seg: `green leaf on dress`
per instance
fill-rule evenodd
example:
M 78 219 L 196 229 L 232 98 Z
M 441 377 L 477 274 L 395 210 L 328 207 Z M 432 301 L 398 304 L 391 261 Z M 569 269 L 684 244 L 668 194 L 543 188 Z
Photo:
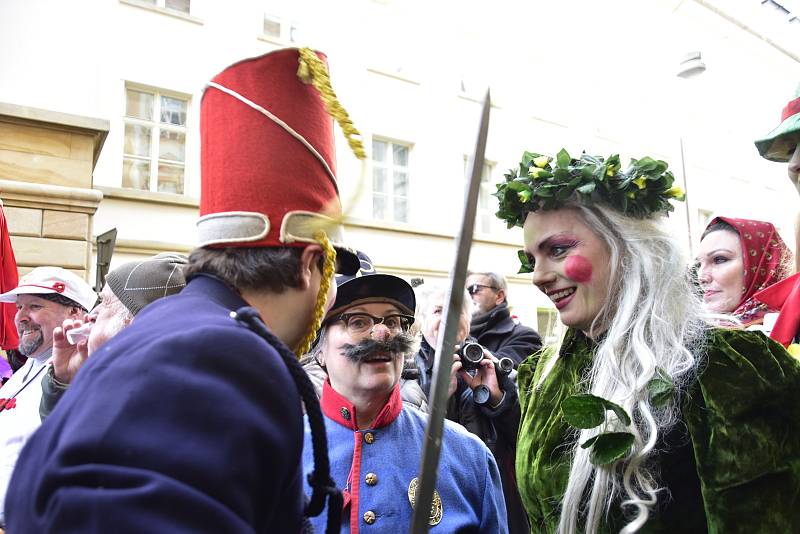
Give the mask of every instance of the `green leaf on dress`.
M 569 424 L 577 428 L 585 429 L 597 427 L 605 421 L 605 400 L 599 397 L 588 394 L 572 395 L 562 401 L 561 406 L 564 420 Z
M 651 404 L 656 407 L 663 407 L 671 400 L 674 392 L 674 384 L 671 378 L 666 374 L 664 370 L 658 367 L 653 378 L 648 382 L 647 387 Z
M 630 425 L 631 421 L 630 417 L 622 407 L 612 402 L 597 396 L 589 394 L 579 394 L 565 398 L 561 405 L 564 420 L 569 424 L 577 428 L 585 429 L 597 427 L 605 421 L 605 411 L 613 411 L 620 421 L 626 426 Z
M 591 455 L 591 462 L 595 465 L 605 465 L 610 464 L 627 456 L 634 442 L 634 438 L 633 434 L 626 432 L 610 432 L 600 434 L 593 439 Z

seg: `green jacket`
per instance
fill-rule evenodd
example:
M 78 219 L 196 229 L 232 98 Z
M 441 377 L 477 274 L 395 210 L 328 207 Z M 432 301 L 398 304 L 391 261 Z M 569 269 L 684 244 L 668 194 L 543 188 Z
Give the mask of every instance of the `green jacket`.
M 670 491 L 660 493 L 658 505 L 641 532 L 708 532 L 713 533 L 754 532 L 777 533 L 800 532 L 800 364 L 779 344 L 757 332 L 722 329 L 708 331 L 705 355 L 696 380 L 680 398 L 683 421 L 659 440 L 656 462 L 660 469 L 660 483 Z M 559 359 L 540 387 L 536 388 L 544 368 L 555 350 L 546 348 L 520 364 L 518 378 L 521 413 L 516 462 L 519 489 L 534 533 L 557 531 L 561 500 L 567 484 L 575 430 L 562 420 L 560 404 L 567 397 L 580 392 L 579 380 L 590 366 L 596 344 L 581 333 L 570 328 L 561 347 Z M 626 523 L 618 500 L 602 523 L 600 532 L 618 532 Z

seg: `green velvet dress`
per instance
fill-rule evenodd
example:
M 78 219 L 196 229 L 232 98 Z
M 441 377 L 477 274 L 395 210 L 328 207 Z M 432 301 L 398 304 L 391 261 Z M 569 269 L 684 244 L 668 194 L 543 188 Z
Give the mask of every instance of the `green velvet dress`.
M 717 329 L 708 332 L 706 357 L 695 382 L 681 398 L 682 421 L 660 440 L 654 464 L 658 466 L 659 482 L 670 490 L 660 494 L 658 506 L 640 532 L 781 533 L 800 533 L 800 364 L 779 344 L 757 332 Z M 523 361 L 518 370 L 521 410 L 516 462 L 519 489 L 534 533 L 556 532 L 559 520 L 560 502 L 567 485 L 574 432 L 561 418 L 560 402 L 567 397 L 580 392 L 577 384 L 591 364 L 595 344 L 580 332 L 570 329 L 561 347 L 559 360 L 539 388 L 535 387 L 553 350 L 545 349 Z M 618 532 L 626 523 L 620 504 L 615 502 L 601 526 L 600 532 Z

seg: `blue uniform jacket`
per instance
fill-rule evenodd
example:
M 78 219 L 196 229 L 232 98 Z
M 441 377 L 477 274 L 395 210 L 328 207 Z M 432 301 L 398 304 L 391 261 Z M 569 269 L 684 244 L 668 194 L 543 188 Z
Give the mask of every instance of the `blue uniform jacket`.
M 325 382 L 321 402 L 327 430 L 332 476 L 338 487 L 344 489 L 345 505 L 341 533 L 406 533 L 410 528 L 413 511 L 409 498 L 409 485 L 419 474 L 428 415 L 402 404 L 398 386 L 370 429 L 356 429 L 356 409 Z M 499 534 L 507 532 L 506 511 L 498 469 L 493 456 L 480 439 L 453 422 L 445 420 L 436 490 L 441 500 L 441 520 L 429 529 L 432 534 L 473 533 Z M 313 468 L 310 428 L 306 419 L 303 465 L 306 476 Z M 323 532 L 328 510 L 312 520 L 317 532 Z
M 56 532 L 61 533 L 296 533 L 301 529 L 303 497 L 301 476 L 302 418 L 299 394 L 281 358 L 272 346 L 229 316 L 229 312 L 247 304 L 217 279 L 199 275 L 178 295 L 160 299 L 138 314 L 132 324 L 92 355 L 58 405 L 23 450 L 9 488 L 6 510 L 8 534 Z

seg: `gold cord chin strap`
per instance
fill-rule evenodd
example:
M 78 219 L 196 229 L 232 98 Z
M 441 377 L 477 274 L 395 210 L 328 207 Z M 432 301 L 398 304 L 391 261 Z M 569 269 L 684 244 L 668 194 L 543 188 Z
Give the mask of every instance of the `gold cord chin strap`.
M 366 153 L 361 140 L 361 134 L 355 127 L 347 112 L 339 102 L 333 89 L 327 69 L 315 52 L 308 48 L 301 48 L 299 52 L 300 56 L 300 62 L 297 75 L 304 83 L 311 83 L 319 92 L 328 113 L 336 120 L 343 132 L 351 149 L 358 159 L 362 160 L 366 159 Z
M 322 276 L 315 306 L 314 315 L 310 329 L 300 343 L 296 355 L 301 356 L 308 353 L 319 329 L 326 311 L 325 308 L 330 287 L 333 282 L 336 260 L 336 251 L 324 231 L 318 230 L 314 235 L 314 239 L 322 246 L 324 253 Z

